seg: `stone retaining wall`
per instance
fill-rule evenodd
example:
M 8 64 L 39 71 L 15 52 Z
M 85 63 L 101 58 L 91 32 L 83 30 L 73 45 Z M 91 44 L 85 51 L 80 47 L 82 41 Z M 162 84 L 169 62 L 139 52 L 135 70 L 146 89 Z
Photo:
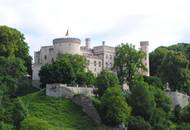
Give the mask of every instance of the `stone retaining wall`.
M 81 94 L 82 95 L 89 96 L 93 96 L 93 92 L 94 88 L 81 87 L 73 86 L 68 86 L 65 84 L 47 84 L 46 87 L 46 94 L 47 96 L 58 97 L 63 97 L 70 98 L 74 96 L 75 95 Z

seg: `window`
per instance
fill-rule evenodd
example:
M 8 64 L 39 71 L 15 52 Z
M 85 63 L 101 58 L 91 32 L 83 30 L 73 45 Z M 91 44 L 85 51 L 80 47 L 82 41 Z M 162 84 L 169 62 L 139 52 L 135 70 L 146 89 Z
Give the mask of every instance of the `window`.
M 44 57 L 45 61 L 47 58 L 46 54 Z
M 108 54 L 106 54 L 106 59 L 108 59 Z
M 112 63 L 110 63 L 110 67 L 112 67 Z
M 108 62 L 106 62 L 106 68 L 108 68 Z
M 88 59 L 87 61 L 87 65 L 90 65 L 90 61 Z
M 96 61 L 94 61 L 94 66 L 96 66 Z
M 110 55 L 110 61 L 112 59 L 112 55 Z
M 99 67 L 101 67 L 101 62 L 99 60 Z

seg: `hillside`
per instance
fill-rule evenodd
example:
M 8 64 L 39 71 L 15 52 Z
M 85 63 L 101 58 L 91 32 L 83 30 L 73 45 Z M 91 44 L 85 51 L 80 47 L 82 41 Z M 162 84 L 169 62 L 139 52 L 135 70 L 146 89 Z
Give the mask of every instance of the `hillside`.
M 48 122 L 53 128 L 53 130 L 62 130 L 60 129 L 69 130 L 98 130 L 103 129 L 95 125 L 94 122 L 89 119 L 84 112 L 82 112 L 81 108 L 70 101 L 71 100 L 60 98 L 54 98 L 45 96 L 43 91 L 39 92 L 38 92 L 30 94 L 21 98 L 25 104 L 28 109 L 28 112 L 30 116 L 35 116 L 39 118 Z

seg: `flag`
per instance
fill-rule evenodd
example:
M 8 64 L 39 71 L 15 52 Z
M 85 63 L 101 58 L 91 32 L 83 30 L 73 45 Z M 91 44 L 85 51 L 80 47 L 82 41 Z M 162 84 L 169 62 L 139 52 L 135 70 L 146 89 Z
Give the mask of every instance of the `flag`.
M 65 36 L 68 36 L 69 34 L 68 28 Z

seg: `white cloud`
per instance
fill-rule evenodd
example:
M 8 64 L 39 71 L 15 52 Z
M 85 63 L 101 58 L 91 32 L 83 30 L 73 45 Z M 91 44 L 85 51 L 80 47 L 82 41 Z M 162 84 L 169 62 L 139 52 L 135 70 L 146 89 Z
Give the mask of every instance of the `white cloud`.
M 71 35 L 84 39 L 86 37 L 91 37 L 94 42 L 93 45 L 99 44 L 102 40 L 106 40 L 108 44 L 115 46 L 122 42 L 128 42 L 133 43 L 138 46 L 140 40 L 149 40 L 151 50 L 161 45 L 167 45 L 178 42 L 189 42 L 190 40 L 188 36 L 190 25 L 190 9 L 188 0 L 123 0 L 32 0 L 28 1 L 24 0 L 0 0 L 0 24 L 11 26 L 19 29 L 25 34 L 26 40 L 29 43 L 31 55 L 33 51 L 37 50 L 43 45 L 47 45 L 51 44 L 53 38 L 58 37 L 63 37 L 67 29 L 69 28 Z

